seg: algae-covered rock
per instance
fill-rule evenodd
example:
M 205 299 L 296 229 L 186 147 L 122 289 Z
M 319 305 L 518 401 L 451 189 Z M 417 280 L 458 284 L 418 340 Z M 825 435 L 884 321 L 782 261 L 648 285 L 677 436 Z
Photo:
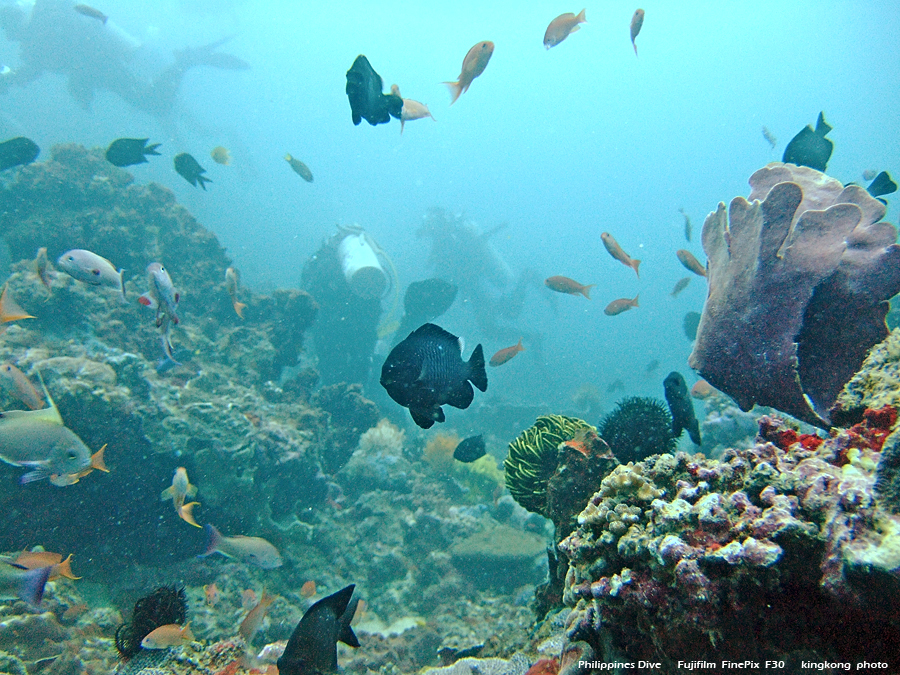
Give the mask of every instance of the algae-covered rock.
M 521 585 L 542 580 L 545 571 L 537 572 L 537 565 L 545 554 L 547 543 L 537 535 L 493 522 L 484 529 L 453 545 L 450 550 L 455 566 L 478 586 L 491 586 L 505 588 L 514 588 Z
M 834 422 L 842 426 L 847 426 L 861 420 L 863 411 L 867 408 L 877 409 L 890 405 L 896 408 L 900 407 L 900 329 L 895 329 L 889 336 L 870 351 L 859 370 L 843 388 L 831 413 Z

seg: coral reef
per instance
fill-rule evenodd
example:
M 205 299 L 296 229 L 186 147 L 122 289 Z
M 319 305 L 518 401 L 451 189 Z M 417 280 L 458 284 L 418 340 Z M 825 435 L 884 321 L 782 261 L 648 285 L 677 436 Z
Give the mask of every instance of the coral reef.
M 650 455 L 673 451 L 676 445 L 676 439 L 673 434 L 672 418 L 665 403 L 657 399 L 648 397 L 627 397 L 617 402 L 616 408 L 603 419 L 599 426 L 599 434 L 609 445 L 616 458 L 623 463 L 642 460 Z
M 774 162 L 750 176 L 750 202 L 739 196 L 732 200 L 727 213 L 723 202 L 705 221 L 701 240 L 708 257 L 709 292 L 689 363 L 714 387 L 733 397 L 744 411 L 756 404 L 767 405 L 812 424 L 828 428 L 827 413 L 845 383 L 858 370 L 868 349 L 886 336 L 887 299 L 900 292 L 900 246 L 896 245 L 896 229 L 881 221 L 887 208 L 858 185 L 844 185 L 813 169 Z
M 613 469 L 578 518 L 579 526 L 558 546 L 570 561 L 563 597 L 574 610 L 567 623 L 570 648 L 609 661 L 620 655 L 663 663 L 663 670 L 675 671 L 674 660 L 690 653 L 690 659 L 782 659 L 793 665 L 801 653 L 814 660 L 889 660 L 896 657 L 900 621 L 890 608 L 900 597 L 900 519 L 874 492 L 875 468 L 897 415 L 893 408 L 869 412 L 861 424 L 827 438 L 797 432 L 776 418 L 762 417 L 756 446 L 725 451 L 721 461 L 684 453 L 659 455 Z

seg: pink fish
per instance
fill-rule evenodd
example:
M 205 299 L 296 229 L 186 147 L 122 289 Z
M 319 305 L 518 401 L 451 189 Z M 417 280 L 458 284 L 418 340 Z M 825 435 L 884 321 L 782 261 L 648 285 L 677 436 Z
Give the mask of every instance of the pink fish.
M 452 96 L 451 105 L 468 89 L 474 79 L 483 73 L 494 51 L 494 43 L 490 41 L 482 41 L 473 46 L 468 52 L 464 59 L 461 71 L 457 81 L 444 83 L 449 87 Z

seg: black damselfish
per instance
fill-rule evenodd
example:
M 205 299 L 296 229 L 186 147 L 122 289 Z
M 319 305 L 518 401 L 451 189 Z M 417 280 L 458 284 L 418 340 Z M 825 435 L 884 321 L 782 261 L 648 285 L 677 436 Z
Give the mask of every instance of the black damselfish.
M 199 186 L 205 190 L 205 182 L 213 182 L 209 178 L 202 175 L 206 172 L 200 165 L 194 157 L 187 153 L 182 153 L 174 156 L 174 162 L 175 170 L 182 176 L 192 185 L 196 187 L 199 181 Z
M 487 391 L 487 380 L 482 345 L 478 344 L 468 362 L 462 361 L 460 339 L 435 324 L 426 323 L 413 332 L 390 352 L 383 366 L 380 382 L 394 401 L 409 409 L 414 422 L 423 429 L 431 428 L 435 422 L 445 422 L 445 416 L 441 406 L 447 404 L 460 409 L 468 408 L 474 398 L 473 383 L 480 391 Z
M 363 118 L 372 126 L 389 122 L 391 116 L 400 120 L 403 103 L 402 97 L 392 94 L 383 94 L 383 80 L 374 70 L 364 55 L 359 55 L 346 74 L 347 81 L 346 90 L 351 108 L 353 124 L 358 126 Z
M 788 144 L 785 149 L 782 161 L 812 168 L 824 173 L 833 150 L 834 143 L 825 137 L 833 128 L 824 120 L 824 112 L 819 113 L 815 131 L 809 124 L 797 134 Z
M 115 166 L 120 167 L 124 167 L 148 162 L 146 155 L 160 155 L 156 150 L 161 144 L 158 143 L 147 146 L 148 138 L 139 139 L 127 138 L 121 138 L 113 141 L 108 148 L 105 154 L 106 159 Z
M 693 443 L 697 445 L 701 445 L 701 438 L 700 431 L 686 383 L 682 375 L 676 371 L 672 371 L 664 380 L 664 387 L 665 395 L 673 421 L 673 434 L 675 438 L 679 438 L 686 428 Z
M 358 598 L 350 602 L 355 586 L 351 584 L 343 589 L 316 602 L 305 612 L 288 641 L 283 653 L 277 662 L 279 675 L 310 675 L 322 673 L 336 673 L 338 669 L 336 643 L 339 641 L 357 649 L 360 644 L 350 625 L 358 603 Z
M 28 164 L 34 161 L 40 152 L 39 146 L 31 140 L 25 137 L 16 137 L 0 144 L 0 171 L 6 170 L 15 166 Z
M 455 449 L 453 455 L 454 459 L 466 463 L 471 463 L 483 457 L 486 453 L 485 441 L 483 435 L 479 435 L 466 438 L 459 443 Z

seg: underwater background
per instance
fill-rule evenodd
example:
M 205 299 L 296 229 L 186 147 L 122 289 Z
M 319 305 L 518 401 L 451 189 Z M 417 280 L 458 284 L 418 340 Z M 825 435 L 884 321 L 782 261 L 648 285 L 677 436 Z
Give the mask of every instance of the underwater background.
M 549 51 L 540 41 L 550 19 L 581 7 L 545 3 L 315 3 L 190 0 L 94 5 L 108 21 L 74 11 L 74 3 L 38 0 L 34 7 L 60 8 L 68 50 L 29 64 L 18 37 L 0 33 L 0 79 L 34 65 L 37 77 L 0 83 L 0 140 L 26 135 L 42 148 L 36 163 L 0 173 L 4 279 L 19 306 L 38 319 L 14 322 L 0 338 L 0 358 L 47 384 L 65 422 L 93 452 L 105 444 L 109 474 L 92 473 L 73 485 L 19 484 L 21 467 L 0 466 L 3 518 L 0 549 L 10 554 L 36 546 L 73 555 L 74 580 L 52 580 L 40 610 L 10 600 L 0 634 L 0 672 L 106 673 L 118 662 L 113 636 L 138 599 L 169 583 L 186 587 L 192 631 L 208 648 L 185 646 L 212 673 L 267 669 L 275 663 L 241 659 L 287 637 L 312 603 L 354 582 L 367 605 L 354 623 L 362 647 L 339 648 L 339 663 L 350 672 L 404 673 L 441 665 L 441 647 L 484 661 L 481 672 L 566 672 L 590 672 L 567 652 L 585 618 L 594 583 L 668 558 L 647 542 L 683 528 L 686 545 L 719 551 L 731 542 L 713 516 L 649 516 L 652 499 L 688 498 L 678 480 L 702 481 L 732 509 L 755 486 L 754 507 L 798 522 L 740 531 L 787 551 L 779 582 L 754 571 L 736 595 L 810 598 L 810 624 L 778 624 L 723 652 L 714 626 L 682 636 L 667 623 L 691 614 L 690 602 L 644 626 L 626 610 L 605 615 L 633 637 L 587 638 L 583 661 L 663 660 L 665 672 L 688 672 L 677 663 L 707 658 L 789 659 L 795 673 L 824 670 L 801 662 L 893 660 L 872 672 L 900 672 L 900 623 L 871 609 L 900 598 L 897 495 L 873 497 L 882 445 L 896 420 L 858 416 L 836 441 L 820 450 L 786 442 L 780 420 L 757 440 L 759 411 L 741 413 L 725 395 L 694 402 L 709 459 L 689 460 L 698 450 L 686 435 L 658 449 L 684 452 L 668 466 L 656 460 L 601 491 L 616 461 L 582 434 L 579 454 L 606 458 L 597 466 L 566 460 L 586 482 L 558 489 L 571 504 L 528 507 L 510 496 L 503 468 L 509 445 L 541 415 L 566 415 L 596 426 L 626 396 L 663 398 L 663 377 L 675 369 L 693 386 L 684 316 L 703 309 L 707 281 L 684 270 L 674 252 L 685 248 L 705 262 L 699 232 L 717 203 L 748 194 L 748 177 L 767 163 L 780 161 L 787 141 L 824 111 L 835 147 L 826 172 L 843 183 L 863 183 L 866 170 L 897 172 L 900 11 L 892 2 L 690 2 L 643 4 L 647 16 L 632 48 L 628 27 L 636 7 L 613 1 L 586 8 L 586 23 Z M 422 431 L 383 390 L 377 378 L 392 347 L 408 284 L 436 276 L 458 285 L 456 300 L 435 322 L 464 340 L 463 360 L 481 343 L 487 357 L 523 339 L 524 351 L 502 367 L 488 368 L 489 388 L 464 410 L 446 407 L 447 422 Z M 857 554 L 854 571 L 881 560 L 874 596 L 818 600 L 818 578 L 797 561 L 851 579 L 823 563 L 822 543 L 855 538 L 827 528 L 844 487 L 808 507 L 777 501 L 802 494 L 791 472 L 815 450 L 824 458 L 816 470 L 835 479 L 858 467 L 860 523 L 846 528 L 873 550 Z M 390 283 L 382 298 L 342 316 L 343 296 L 322 297 L 319 260 L 343 229 L 359 225 L 375 242 Z M 428 106 L 435 119 L 353 126 L 345 87 L 347 69 L 364 53 L 385 84 Z M 207 533 L 188 524 L 159 496 L 182 465 L 198 492 L 194 517 L 231 535 L 261 536 L 277 547 L 285 563 L 274 570 L 204 552 Z M 51 292 L 39 284 L 31 260 L 42 245 L 53 261 L 67 249 L 88 248 L 125 269 L 128 302 L 57 272 Z M 152 83 L 185 49 L 218 43 L 249 69 L 203 64 L 179 72 L 177 95 L 144 109 L 105 86 L 122 73 Z M 147 288 L 145 265 L 163 261 L 180 295 L 181 321 L 171 330 L 177 368 L 156 367 L 163 354 L 153 313 L 134 302 Z M 604 521 L 644 525 L 648 540 L 593 558 L 610 541 L 581 532 L 597 514 L 577 515 L 592 503 Z M 484 39 L 496 44 L 489 65 L 452 106 L 444 82 L 456 79 L 468 48 Z M 121 137 L 151 139 L 162 156 L 119 170 L 104 160 L 106 146 Z M 237 640 L 239 623 L 256 602 L 245 591 L 279 594 L 257 634 Z M 171 158 L 184 151 L 196 157 L 212 182 L 199 190 L 175 172 Z M 487 457 L 470 464 L 452 459 L 458 441 L 478 433 L 486 439 Z M 552 293 L 543 280 L 558 274 L 592 285 L 589 298 Z M 97 69 L 89 106 L 72 94 L 75 62 Z M 600 232 L 609 232 L 641 266 L 639 278 L 604 250 Z M 227 267 L 238 268 L 245 317 L 237 317 L 223 277 Z M 328 342 L 352 354 L 351 377 L 325 366 Z M 98 38 L 129 44 L 122 62 L 93 58 Z M 857 646 L 830 635 L 839 619 L 863 625 Z M 879 409 L 898 402 L 864 387 L 856 408 Z M 764 544 L 743 559 L 770 571 L 778 557 Z M 639 306 L 614 317 L 603 313 L 609 301 L 640 296 Z M 546 546 L 568 555 L 571 572 L 548 569 Z M 644 650 L 663 624 L 684 641 Z M 286 152 L 303 161 L 315 177 L 307 183 L 285 161 Z M 0 7 L 28 15 L 32 5 L 3 0 Z M 2 410 L 23 408 L 13 393 L 2 393 Z M 217 145 L 229 149 L 228 166 L 209 157 Z M 627 484 L 646 513 L 619 496 Z M 897 202 L 888 195 L 887 222 L 897 222 Z M 191 673 L 179 660 L 152 666 Z M 797 636 L 795 646 L 777 642 L 778 630 Z M 676 298 L 670 291 L 686 275 L 692 280 Z M 577 425 L 554 440 L 575 442 Z M 756 499 L 771 484 L 779 496 Z

